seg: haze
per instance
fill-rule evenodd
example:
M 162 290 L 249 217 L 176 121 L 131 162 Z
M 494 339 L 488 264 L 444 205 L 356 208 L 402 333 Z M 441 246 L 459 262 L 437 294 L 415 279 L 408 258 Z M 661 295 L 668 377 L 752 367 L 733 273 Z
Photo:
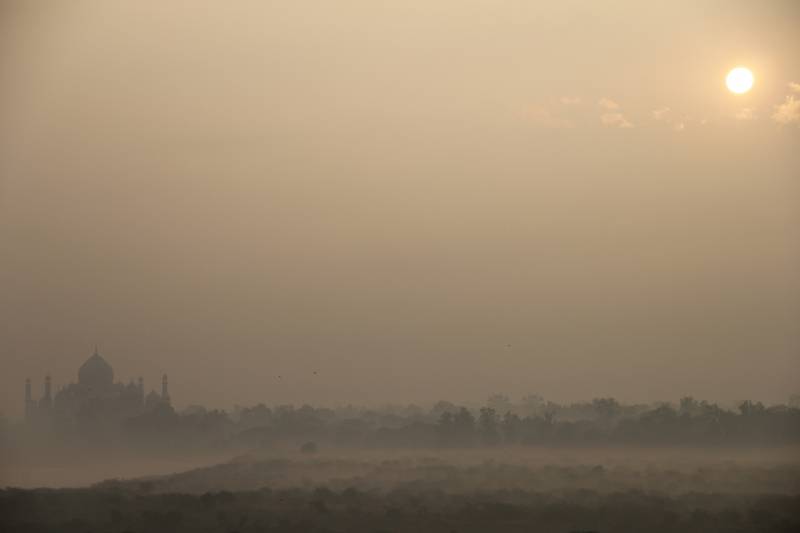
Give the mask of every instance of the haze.
M 749 398 L 781 403 L 798 390 L 800 363 L 800 113 L 800 4 L 793 2 L 557 2 L 307 2 L 73 2 L 58 4 L 3 0 L 0 14 L 0 410 L 17 419 L 22 413 L 24 379 L 31 376 L 38 390 L 47 371 L 59 386 L 69 382 L 97 344 L 122 381 L 142 375 L 149 389 L 167 372 L 176 404 L 352 403 L 479 401 L 497 390 L 514 396 L 533 392 L 558 401 L 613 396 L 626 401 L 672 400 L 686 394 L 728 402 Z M 751 93 L 733 96 L 724 86 L 725 73 L 746 64 L 757 80 Z

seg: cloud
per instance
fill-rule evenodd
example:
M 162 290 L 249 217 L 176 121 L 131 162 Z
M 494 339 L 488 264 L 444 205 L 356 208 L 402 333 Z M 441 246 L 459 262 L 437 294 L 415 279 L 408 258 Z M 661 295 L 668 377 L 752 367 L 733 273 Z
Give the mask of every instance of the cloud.
M 607 98 L 602 98 L 598 101 L 598 105 L 602 108 L 610 111 L 617 110 L 621 107 L 617 102 Z
M 634 128 L 633 124 L 626 119 L 621 113 L 615 112 L 611 112 L 602 114 L 600 118 L 601 122 L 606 126 L 610 127 L 625 128 Z
M 632 128 L 635 126 L 629 121 L 628 121 L 620 111 L 620 105 L 616 102 L 608 98 L 601 98 L 597 104 L 604 111 L 600 116 L 600 120 L 602 124 L 608 127 L 625 128 Z
M 668 107 L 663 107 L 652 111 L 651 114 L 654 120 L 665 124 L 672 127 L 673 130 L 680 132 L 686 128 L 686 122 L 690 120 L 688 117 L 678 118 L 675 117 L 673 111 Z
M 755 110 L 752 108 L 743 108 L 735 114 L 735 119 L 742 121 L 748 121 L 755 120 L 756 118 Z
M 559 100 L 561 104 L 566 105 L 578 105 L 582 103 L 582 101 L 580 97 L 574 96 L 562 96 Z
M 669 116 L 671 112 L 670 107 L 666 107 L 654 110 L 653 109 L 652 114 L 653 118 L 657 121 L 664 121 L 669 122 Z
M 800 100 L 796 99 L 793 95 L 788 95 L 783 103 L 775 106 L 775 110 L 771 118 L 776 122 L 783 125 L 796 124 L 800 127 Z
M 792 92 L 800 93 L 800 83 L 796 82 L 790 82 L 789 81 L 788 86 Z

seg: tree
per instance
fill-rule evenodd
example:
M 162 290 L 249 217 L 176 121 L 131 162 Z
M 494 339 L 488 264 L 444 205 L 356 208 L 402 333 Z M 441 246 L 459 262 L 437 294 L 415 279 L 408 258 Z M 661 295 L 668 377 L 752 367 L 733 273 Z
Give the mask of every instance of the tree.
M 513 405 L 510 400 L 508 396 L 501 394 L 494 394 L 490 395 L 487 401 L 487 407 L 494 409 L 497 413 L 503 413 L 508 411 L 513 410 Z
M 610 398 L 597 398 L 592 401 L 592 406 L 594 411 L 599 418 L 607 421 L 617 416 L 620 411 L 620 406 L 616 399 L 608 397 Z
M 458 411 L 458 407 L 454 404 L 448 401 L 439 401 L 431 408 L 430 414 L 433 418 L 438 419 L 440 418 L 442 414 L 449 412 L 450 413 L 454 413 Z
M 517 414 L 507 411 L 503 417 L 501 427 L 503 439 L 506 444 L 513 444 L 519 442 L 521 426 L 522 422 L 520 418 Z
M 680 398 L 679 409 L 679 413 L 682 415 L 686 415 L 691 416 L 697 413 L 699 409 L 699 404 L 695 399 L 690 396 Z
M 528 394 L 521 399 L 520 406 L 523 416 L 536 416 L 541 414 L 540 412 L 545 404 L 544 398 L 536 394 Z
M 485 407 L 480 409 L 480 412 L 478 420 L 478 428 L 481 442 L 486 445 L 493 445 L 497 444 L 499 440 L 498 427 L 498 416 L 496 410 L 490 407 Z

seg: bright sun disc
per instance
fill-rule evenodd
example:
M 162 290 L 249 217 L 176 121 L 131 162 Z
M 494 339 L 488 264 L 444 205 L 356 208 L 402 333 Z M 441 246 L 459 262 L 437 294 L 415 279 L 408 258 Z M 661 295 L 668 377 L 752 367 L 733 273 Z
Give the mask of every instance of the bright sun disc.
M 742 67 L 736 67 L 729 72 L 726 77 L 726 85 L 731 92 L 738 94 L 742 94 L 747 92 L 752 88 L 754 79 L 752 73 L 749 69 Z

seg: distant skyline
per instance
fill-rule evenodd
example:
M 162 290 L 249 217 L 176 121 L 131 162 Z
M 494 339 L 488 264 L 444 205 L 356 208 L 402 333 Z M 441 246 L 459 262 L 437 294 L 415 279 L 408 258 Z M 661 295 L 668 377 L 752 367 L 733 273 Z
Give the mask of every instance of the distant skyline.
M 783 402 L 800 390 L 800 5 L 792 0 L 639 2 L 634 0 L 496 3 L 480 1 L 333 2 L 106 2 L 86 0 L 57 4 L 7 0 L 0 7 L 0 303 L 0 411 L 13 418 L 22 412 L 24 379 L 53 375 L 54 385 L 65 384 L 97 345 L 121 379 L 169 375 L 177 408 L 196 403 L 219 407 L 258 403 L 366 404 L 482 400 L 495 391 L 518 397 L 532 392 L 560 402 L 614 396 L 625 402 L 675 400 L 684 394 L 729 403 L 743 399 Z M 741 65 L 755 78 L 751 90 L 737 95 L 726 86 L 726 75 Z

